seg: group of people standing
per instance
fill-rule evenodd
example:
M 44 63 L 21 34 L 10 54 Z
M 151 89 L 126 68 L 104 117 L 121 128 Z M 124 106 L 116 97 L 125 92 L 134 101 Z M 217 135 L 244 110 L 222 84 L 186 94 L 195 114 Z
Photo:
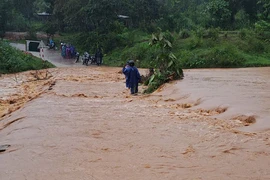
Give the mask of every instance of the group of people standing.
M 75 47 L 71 44 L 69 44 L 61 43 L 61 54 L 63 58 L 65 58 L 69 59 L 77 57 L 76 56 L 76 52 L 77 54 Z
M 122 71 L 125 76 L 126 80 L 126 88 L 130 89 L 131 96 L 132 95 L 137 95 L 138 91 L 138 85 L 141 80 L 141 77 L 139 72 L 136 66 L 135 67 L 135 62 L 133 60 L 129 60 L 123 68 Z

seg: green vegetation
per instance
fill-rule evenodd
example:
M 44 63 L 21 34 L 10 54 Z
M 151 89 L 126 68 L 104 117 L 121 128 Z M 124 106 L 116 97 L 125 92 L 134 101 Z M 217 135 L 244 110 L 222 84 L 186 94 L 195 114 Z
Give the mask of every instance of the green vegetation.
M 217 29 L 212 29 L 208 30 L 200 30 L 203 32 L 185 31 L 188 37 L 183 37 L 181 32 L 178 34 L 170 34 L 170 41 L 173 42 L 172 51 L 178 59 L 179 62 L 182 68 L 213 68 L 217 67 L 220 68 L 243 67 L 270 66 L 270 46 L 269 42 L 261 39 L 262 37 L 253 31 L 245 29 L 240 31 L 220 31 Z M 157 54 L 156 50 L 150 47 L 149 42 L 151 35 L 143 35 L 135 38 L 139 39 L 143 39 L 145 40 L 138 41 L 130 40 L 134 44 L 116 49 L 105 56 L 105 64 L 112 66 L 121 66 L 128 58 L 136 60 L 139 67 L 147 68 L 154 67 L 154 60 Z M 125 42 L 129 41 L 127 38 Z
M 170 34 L 165 34 L 161 32 L 152 35 L 152 38 L 150 44 L 153 50 L 154 48 L 156 52 L 158 52 L 155 58 L 153 58 L 153 64 L 155 69 L 153 73 L 145 83 L 148 87 L 145 92 L 147 93 L 151 93 L 163 84 L 171 80 L 181 79 L 184 75 L 179 62 L 175 56 L 172 52 L 172 45 L 170 41 L 167 39 L 171 39 L 171 38 Z
M 7 42 L 0 41 L 0 74 L 9 73 L 15 73 L 24 71 L 29 70 L 37 70 L 41 69 L 54 67 L 51 63 L 42 60 L 29 54 L 26 54 L 9 46 Z

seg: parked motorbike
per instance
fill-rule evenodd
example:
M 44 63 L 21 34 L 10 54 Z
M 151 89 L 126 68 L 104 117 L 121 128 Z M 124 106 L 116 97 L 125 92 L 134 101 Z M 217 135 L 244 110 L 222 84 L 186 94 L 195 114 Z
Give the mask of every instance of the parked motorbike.
M 95 56 L 90 56 L 90 58 L 89 63 L 92 64 L 96 64 L 96 61 Z
M 95 58 L 95 56 L 93 55 L 91 55 L 87 52 L 85 52 L 82 57 L 83 62 L 84 63 L 82 64 L 87 66 L 91 64 L 95 64 L 99 66 L 100 64 L 101 66 L 101 58 Z
M 57 50 L 56 44 L 53 42 L 48 44 L 47 44 L 49 48 L 50 49 Z
M 90 54 L 88 52 L 84 52 L 83 57 L 82 55 L 83 65 L 89 66 L 88 65 L 90 58 Z

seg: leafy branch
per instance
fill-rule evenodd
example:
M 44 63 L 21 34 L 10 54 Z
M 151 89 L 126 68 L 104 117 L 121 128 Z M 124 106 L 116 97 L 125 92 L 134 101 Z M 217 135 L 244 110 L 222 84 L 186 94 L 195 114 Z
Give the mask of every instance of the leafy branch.
M 163 84 L 170 81 L 180 79 L 184 77 L 183 72 L 181 68 L 180 67 L 179 62 L 177 58 L 172 52 L 172 43 L 167 39 L 172 38 L 170 34 L 166 34 L 162 32 L 159 31 L 158 33 L 154 34 L 152 34 L 152 37 L 150 41 L 150 46 L 156 50 L 158 52 L 156 58 L 150 63 L 154 64 L 154 69 L 155 67 L 154 73 L 149 77 L 149 81 L 147 81 L 148 89 L 144 92 L 148 93 L 152 92 L 158 88 Z

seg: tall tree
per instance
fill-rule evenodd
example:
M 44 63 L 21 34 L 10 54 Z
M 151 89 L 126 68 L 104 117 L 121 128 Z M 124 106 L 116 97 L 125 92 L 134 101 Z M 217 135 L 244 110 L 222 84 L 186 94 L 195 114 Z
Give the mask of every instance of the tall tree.
M 235 16 L 239 10 L 240 8 L 241 10 L 241 5 L 242 1 L 245 1 L 243 0 L 225 0 L 228 4 L 228 8 L 231 12 L 230 17 L 230 25 L 233 26 L 234 26 L 235 22 Z
M 0 1 L 0 38 L 3 38 L 5 34 L 6 28 L 8 18 L 9 10 L 8 12 L 9 8 L 9 2 L 7 0 L 4 0 Z
M 260 6 L 261 6 L 260 12 L 261 14 L 261 18 L 265 20 L 268 20 L 269 19 L 270 11 L 270 1 L 268 0 L 259 0 L 257 4 Z
M 87 7 L 85 9 L 87 12 L 88 19 L 89 21 L 91 20 L 95 28 L 95 29 L 99 29 L 100 31 L 104 31 L 106 32 L 110 26 L 117 18 L 116 6 L 118 1 L 116 0 L 89 0 Z
M 241 0 L 241 5 L 242 7 L 249 16 L 250 20 L 254 22 L 257 18 L 258 5 L 257 5 L 258 0 L 243 0 L 242 2 Z
M 14 9 L 19 12 L 26 18 L 29 20 L 34 16 L 34 4 L 35 0 L 11 0 L 13 4 Z
M 206 10 L 210 15 L 212 20 L 211 21 L 213 22 L 211 22 L 214 27 L 220 27 L 225 28 L 227 27 L 229 18 L 231 14 L 231 12 L 229 8 L 229 3 L 223 0 L 211 0 L 207 5 Z

